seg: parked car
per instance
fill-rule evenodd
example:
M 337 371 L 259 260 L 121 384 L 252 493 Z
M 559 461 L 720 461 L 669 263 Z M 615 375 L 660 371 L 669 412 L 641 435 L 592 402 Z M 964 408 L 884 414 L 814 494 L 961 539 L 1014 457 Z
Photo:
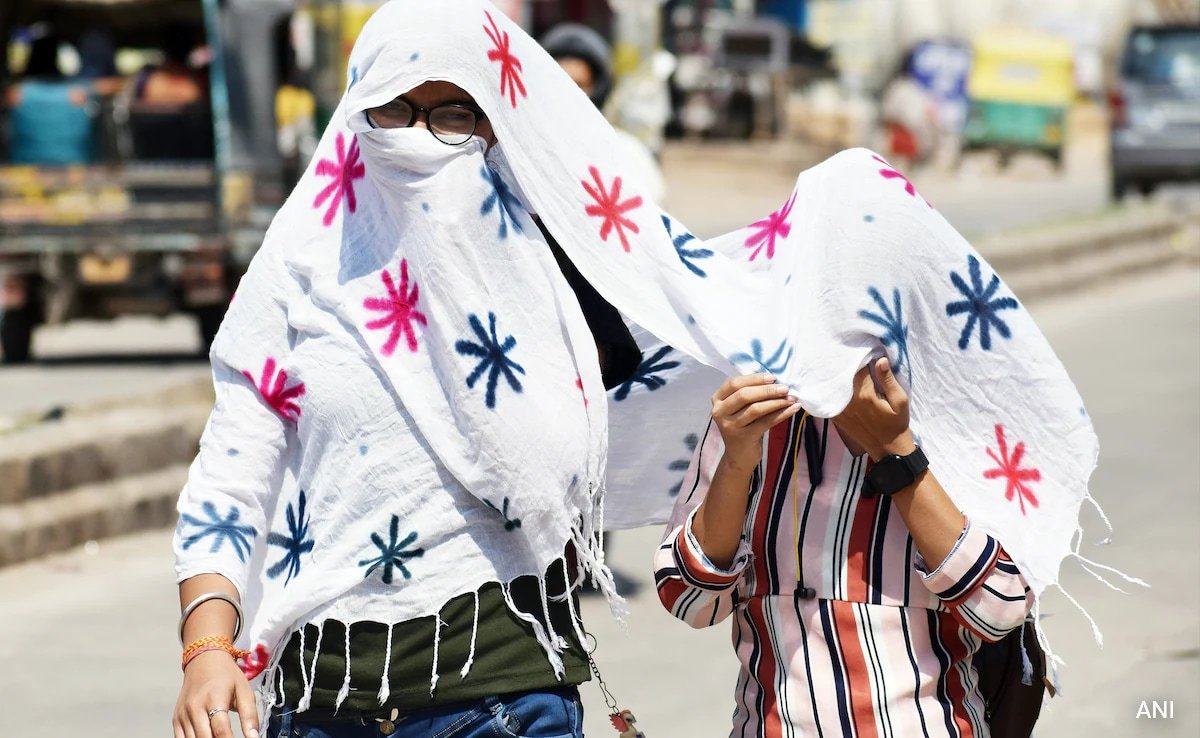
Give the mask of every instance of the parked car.
M 1111 119 L 1111 193 L 1117 200 L 1133 187 L 1148 195 L 1159 183 L 1171 181 L 1200 181 L 1200 24 L 1134 27 L 1127 38 L 1114 85 L 1109 95 Z

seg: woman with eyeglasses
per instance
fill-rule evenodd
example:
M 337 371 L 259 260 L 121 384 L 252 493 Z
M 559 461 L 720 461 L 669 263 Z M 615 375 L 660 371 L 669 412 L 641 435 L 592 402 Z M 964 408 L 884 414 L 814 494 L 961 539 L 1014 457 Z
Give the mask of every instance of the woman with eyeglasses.
M 641 354 L 616 311 L 585 281 L 512 187 L 489 116 L 464 89 L 446 80 L 424 80 L 347 113 L 348 131 L 329 135 L 245 278 L 212 352 L 218 401 L 180 504 L 178 553 L 184 681 L 174 719 L 176 738 L 232 736 L 229 712 L 239 712 L 246 736 L 257 734 L 257 710 L 246 677 L 261 677 L 271 695 L 270 736 L 582 736 L 582 712 L 576 687 L 591 675 L 574 593 L 585 566 L 609 588 L 590 518 L 598 486 L 593 448 L 598 430 L 587 409 L 636 371 Z M 513 408 L 552 372 L 561 372 L 561 384 L 525 417 Z M 345 109 L 357 85 L 389 89 L 378 66 L 367 69 L 359 52 Z M 539 526 L 566 531 L 555 552 L 522 536 Z M 551 458 L 550 474 L 507 474 L 495 467 Z M 329 259 L 316 263 L 296 257 L 304 241 Z M 527 298 L 532 305 L 523 323 L 510 307 Z M 525 253 L 508 262 L 491 256 L 502 249 Z M 462 455 L 497 455 L 474 468 Z M 276 231 L 290 222 L 304 223 L 281 240 Z M 472 276 L 456 281 L 444 275 L 457 269 Z M 531 496 L 519 484 L 544 486 Z

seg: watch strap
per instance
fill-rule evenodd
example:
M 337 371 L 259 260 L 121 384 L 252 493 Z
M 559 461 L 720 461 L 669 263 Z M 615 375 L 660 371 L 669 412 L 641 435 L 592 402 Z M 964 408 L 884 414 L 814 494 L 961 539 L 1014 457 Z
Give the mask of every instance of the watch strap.
M 877 495 L 890 496 L 913 484 L 918 476 L 928 468 L 929 462 L 919 445 L 909 454 L 902 456 L 893 454 L 885 457 L 874 463 L 867 474 L 862 487 L 863 497 L 872 497 Z

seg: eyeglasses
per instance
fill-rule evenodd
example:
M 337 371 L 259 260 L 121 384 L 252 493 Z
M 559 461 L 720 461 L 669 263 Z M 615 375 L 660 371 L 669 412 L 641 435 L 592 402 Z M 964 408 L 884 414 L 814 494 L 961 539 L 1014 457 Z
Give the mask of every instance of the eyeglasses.
M 367 111 L 367 119 L 372 128 L 403 128 L 412 127 L 421 115 L 425 115 L 430 131 L 435 138 L 448 145 L 460 145 L 466 143 L 473 135 L 480 121 L 487 117 L 483 110 L 459 103 L 446 103 L 427 108 L 418 107 L 399 97 L 390 102 Z

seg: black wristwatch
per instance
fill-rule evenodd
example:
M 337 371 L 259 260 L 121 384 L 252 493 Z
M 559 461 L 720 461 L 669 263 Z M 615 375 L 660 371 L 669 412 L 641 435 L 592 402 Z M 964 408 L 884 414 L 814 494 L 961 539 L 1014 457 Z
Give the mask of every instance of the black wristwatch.
M 914 451 L 905 456 L 889 455 L 874 463 L 867 475 L 862 488 L 862 495 L 867 498 L 877 495 L 890 496 L 913 484 L 918 476 L 929 467 L 928 459 L 919 447 L 915 447 Z

